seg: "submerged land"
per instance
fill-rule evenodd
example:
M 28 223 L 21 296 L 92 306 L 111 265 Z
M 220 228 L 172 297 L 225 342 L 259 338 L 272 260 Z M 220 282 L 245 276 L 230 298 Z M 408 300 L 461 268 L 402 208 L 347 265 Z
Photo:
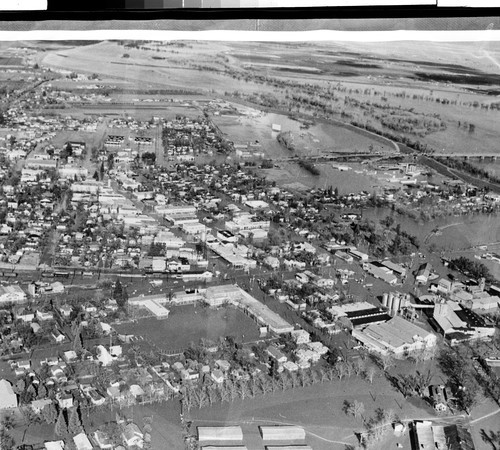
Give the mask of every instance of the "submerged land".
M 500 197 L 499 140 L 500 48 L 497 43 L 393 42 L 389 43 L 280 43 L 112 41 L 92 42 L 5 42 L 0 49 L 0 307 L 1 443 L 6 448 L 218 448 L 229 445 L 253 450 L 292 445 L 299 449 L 388 448 L 431 448 L 447 443 L 454 448 L 497 448 L 499 407 Z M 266 435 L 277 432 L 275 444 Z

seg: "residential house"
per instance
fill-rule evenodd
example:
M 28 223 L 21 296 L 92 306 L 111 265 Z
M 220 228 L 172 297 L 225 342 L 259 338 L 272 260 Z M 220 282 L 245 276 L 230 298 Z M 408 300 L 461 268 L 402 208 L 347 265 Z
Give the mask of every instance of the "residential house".
M 31 407 L 33 411 L 37 414 L 41 413 L 45 406 L 49 405 L 53 402 L 52 401 L 51 399 L 41 399 L 37 400 L 33 400 L 31 403 Z
M 108 366 L 112 364 L 113 360 L 113 358 L 106 348 L 102 345 L 98 345 L 97 348 L 97 358 L 103 365 L 104 366 Z
M 433 405 L 436 411 L 443 412 L 448 409 L 447 399 L 445 387 L 444 385 L 430 385 L 429 390 L 430 398 L 432 399 Z
M 72 408 L 73 406 L 73 396 L 70 394 L 64 393 L 60 393 L 56 395 L 60 408 L 65 409 Z
M 127 424 L 124 428 L 122 435 L 123 442 L 127 447 L 131 447 L 136 446 L 142 449 L 144 441 L 144 436 L 137 425 L 133 422 Z
M 286 355 L 282 353 L 279 349 L 273 346 L 270 346 L 267 350 L 268 355 L 274 360 L 280 364 L 281 364 L 285 363 L 288 359 Z
M 82 432 L 73 437 L 73 440 L 77 449 L 78 450 L 93 450 L 93 447 L 90 441 L 87 436 L 84 432 Z
M 224 375 L 221 370 L 215 369 L 217 370 L 212 371 L 211 376 L 212 380 L 217 383 L 221 385 L 224 381 Z
M 416 280 L 418 283 L 425 284 L 428 282 L 432 267 L 430 263 L 423 263 L 419 268 L 416 274 Z
M 58 441 L 48 441 L 44 443 L 44 446 L 45 450 L 64 450 L 65 446 L 64 441 L 60 440 Z
M 93 439 L 97 445 L 101 450 L 112 450 L 114 447 L 113 442 L 107 434 L 102 431 L 98 430 L 92 434 Z

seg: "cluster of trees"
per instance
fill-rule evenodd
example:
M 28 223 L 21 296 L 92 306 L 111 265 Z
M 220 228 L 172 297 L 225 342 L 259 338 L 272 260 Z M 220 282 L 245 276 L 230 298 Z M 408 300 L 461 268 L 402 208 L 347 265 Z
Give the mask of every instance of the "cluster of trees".
M 112 292 L 112 297 L 116 302 L 118 307 L 122 309 L 124 309 L 125 308 L 128 301 L 128 295 L 127 288 L 121 284 L 120 280 L 118 278 L 115 283 L 115 285 Z
M 465 160 L 458 159 L 454 158 L 442 158 L 434 156 L 434 159 L 440 163 L 446 166 L 460 171 L 465 172 L 475 177 L 479 178 L 495 183 L 500 183 L 500 178 L 495 176 L 487 170 L 481 168 Z
M 387 219 L 383 219 L 384 223 L 381 224 L 384 228 L 372 221 L 366 219 L 351 223 L 352 234 L 354 242 L 358 245 L 364 243 L 368 245 L 373 256 L 380 257 L 388 255 L 406 255 L 411 253 L 418 249 L 420 245 L 417 238 L 403 230 L 399 224 L 392 228 L 387 226 Z
M 471 354 L 465 346 L 451 348 L 444 347 L 438 356 L 438 363 L 444 374 L 448 376 L 448 383 L 454 395 L 457 407 L 469 414 L 473 406 L 477 404 L 479 395 L 481 391 L 480 386 L 477 381 L 475 374 L 476 373 L 472 363 Z
M 309 161 L 302 159 L 298 160 L 298 165 L 305 170 L 311 174 L 315 176 L 319 176 L 320 175 L 320 171 L 314 164 Z
M 478 261 L 475 261 L 462 256 L 457 258 L 453 259 L 449 262 L 449 268 L 452 270 L 456 270 L 468 276 L 470 276 L 476 279 L 485 278 L 485 280 L 489 282 L 494 281 L 494 279 L 489 270 L 485 265 Z
M 284 147 L 290 151 L 295 153 L 296 148 L 294 143 L 293 134 L 289 131 L 285 132 L 282 132 L 278 133 L 277 137 L 277 141 Z
M 390 376 L 390 381 L 403 395 L 406 398 L 413 396 L 418 396 L 423 397 L 428 393 L 426 392 L 431 382 L 433 375 L 429 370 L 425 372 L 421 372 L 417 370 L 414 374 Z
M 219 386 L 207 380 L 206 382 L 198 384 L 187 385 L 184 389 L 182 400 L 184 406 L 188 411 L 194 407 L 202 408 L 220 402 L 232 402 L 238 399 L 254 398 L 259 395 L 266 395 L 274 392 L 308 386 L 321 382 L 332 381 L 339 376 L 333 368 L 328 369 L 320 368 L 318 370 L 314 369 L 306 369 L 299 372 L 281 372 L 275 377 L 270 377 L 262 373 L 249 374 L 239 379 L 229 379 Z
M 144 152 L 141 157 L 143 163 L 151 165 L 154 165 L 156 160 L 156 156 L 155 152 Z
M 150 247 L 148 253 L 149 256 L 156 257 L 161 256 L 165 256 L 166 252 L 166 248 L 165 244 L 161 243 L 155 243 L 153 242 Z

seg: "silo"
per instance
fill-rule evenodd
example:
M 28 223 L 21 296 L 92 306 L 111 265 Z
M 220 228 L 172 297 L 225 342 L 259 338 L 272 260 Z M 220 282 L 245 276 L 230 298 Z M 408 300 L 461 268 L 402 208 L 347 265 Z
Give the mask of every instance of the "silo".
M 411 298 L 409 293 L 408 293 L 406 294 L 405 294 L 402 300 L 402 302 L 400 306 L 402 308 L 411 306 L 410 305 L 410 300 Z
M 387 306 L 390 312 L 392 310 L 394 298 L 394 293 L 390 292 L 388 296 L 388 304 Z
M 395 313 L 393 314 L 397 314 L 400 308 L 401 302 L 401 298 L 399 295 L 399 294 L 394 296 L 394 299 L 391 310 Z
M 382 299 L 382 303 L 383 307 L 388 307 L 388 301 L 389 295 L 388 293 L 384 293 Z

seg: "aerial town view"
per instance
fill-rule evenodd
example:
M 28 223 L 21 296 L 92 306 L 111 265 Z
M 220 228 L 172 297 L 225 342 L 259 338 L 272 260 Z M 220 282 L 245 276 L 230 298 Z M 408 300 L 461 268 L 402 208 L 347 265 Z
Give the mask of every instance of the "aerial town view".
M 253 42 L 112 40 L 108 41 L 13 41 L 0 44 L 0 448 L 32 450 L 152 449 L 157 450 L 345 450 L 350 449 L 497 450 L 500 443 L 500 43 L 461 42 Z

